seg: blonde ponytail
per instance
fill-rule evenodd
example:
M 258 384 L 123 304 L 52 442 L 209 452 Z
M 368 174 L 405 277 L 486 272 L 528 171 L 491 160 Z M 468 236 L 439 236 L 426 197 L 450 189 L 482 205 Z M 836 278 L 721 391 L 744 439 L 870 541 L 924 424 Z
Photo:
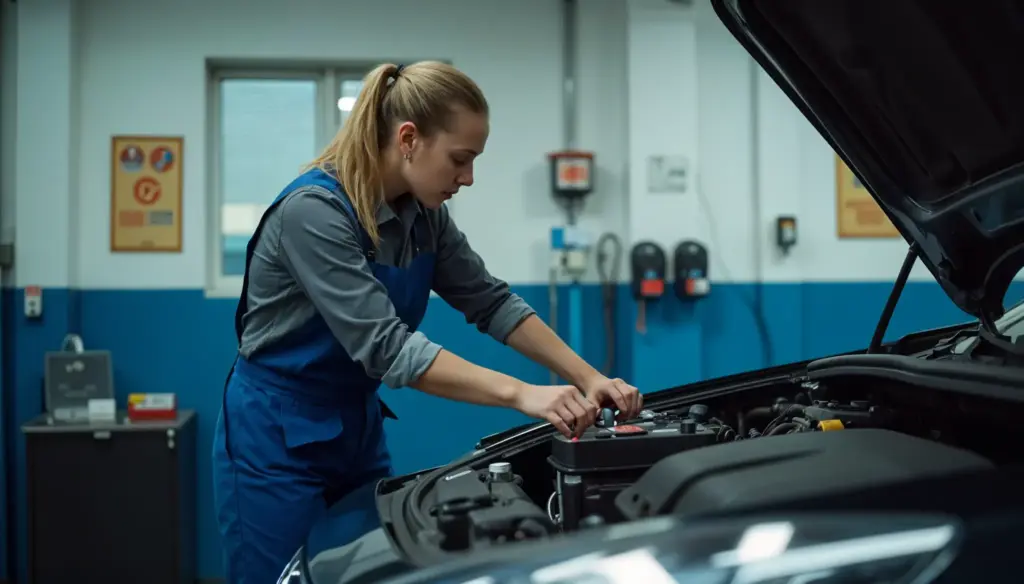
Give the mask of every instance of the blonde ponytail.
M 384 202 L 382 154 L 388 142 L 390 132 L 396 122 L 412 121 L 421 135 L 428 138 L 442 130 L 448 130 L 455 108 L 460 107 L 474 113 L 487 114 L 489 107 L 480 89 L 468 76 L 449 64 L 433 61 L 424 61 L 401 68 L 394 64 L 383 64 L 372 70 L 364 79 L 363 87 L 345 124 L 332 141 L 310 165 L 336 177 L 350 198 L 359 220 L 375 246 L 379 246 L 380 238 L 376 220 L 377 211 Z
M 311 165 L 334 175 L 338 178 L 350 199 L 360 222 L 375 246 L 380 244 L 376 218 L 377 211 L 384 202 L 380 153 L 386 136 L 382 127 L 381 104 L 399 66 L 392 64 L 385 64 L 377 67 L 366 76 L 363 86 L 343 127 L 321 154 Z

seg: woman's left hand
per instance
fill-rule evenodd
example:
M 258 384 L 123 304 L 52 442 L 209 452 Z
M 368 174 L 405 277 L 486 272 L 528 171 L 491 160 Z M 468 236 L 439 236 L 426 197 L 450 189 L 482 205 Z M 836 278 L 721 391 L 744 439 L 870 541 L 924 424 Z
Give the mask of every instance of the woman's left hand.
M 637 417 L 642 409 L 643 401 L 642 395 L 637 388 L 618 378 L 612 379 L 601 376 L 580 388 L 589 400 L 599 407 L 611 407 L 613 403 L 619 411 L 617 418 L 620 421 Z

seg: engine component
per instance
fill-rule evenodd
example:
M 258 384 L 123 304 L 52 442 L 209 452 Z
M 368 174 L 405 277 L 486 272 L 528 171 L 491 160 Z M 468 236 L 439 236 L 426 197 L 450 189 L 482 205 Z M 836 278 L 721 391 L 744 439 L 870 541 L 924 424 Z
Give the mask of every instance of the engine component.
M 865 401 L 852 401 L 848 403 L 817 401 L 811 405 L 804 407 L 802 416 L 816 423 L 834 420 L 841 421 L 844 427 L 877 427 L 883 425 L 886 420 L 885 412 Z
M 510 463 L 506 462 L 496 462 L 490 464 L 488 468 L 489 478 L 492 484 L 496 482 L 509 482 L 513 480 L 513 476 Z
M 715 443 L 716 433 L 690 418 L 675 414 L 657 414 L 651 419 L 636 423 L 605 428 L 589 427 L 579 439 L 569 439 L 557 434 L 552 440 L 552 454 L 548 460 L 556 469 L 567 473 L 584 474 L 595 472 L 647 468 L 668 455 Z
M 612 428 L 615 424 L 615 412 L 610 408 L 601 408 L 600 415 L 596 421 L 596 426 L 603 428 Z
M 887 410 L 874 406 L 869 401 L 851 401 L 847 403 L 835 401 L 816 400 L 809 404 L 792 402 L 779 398 L 773 406 L 752 408 L 739 418 L 740 426 L 738 434 L 751 438 L 762 436 L 770 436 L 814 430 L 829 430 L 845 428 L 887 428 L 891 417 Z M 761 429 L 753 427 L 755 420 L 768 422 Z
M 556 490 L 561 526 L 564 531 L 577 530 L 583 517 L 598 515 L 607 523 L 619 518 L 614 506 L 614 496 L 659 460 L 676 453 L 713 444 L 719 439 L 716 431 L 692 419 L 677 415 L 658 413 L 634 424 L 621 425 L 608 428 L 590 428 L 576 441 L 557 434 L 552 440 L 552 454 L 547 460 L 556 472 Z
M 511 466 L 507 462 L 492 463 L 487 471 L 478 472 L 468 469 L 451 474 L 438 482 L 436 490 L 436 502 L 430 512 L 436 516 L 438 529 L 443 537 L 441 548 L 449 551 L 464 550 L 509 541 L 539 538 L 554 532 L 555 528 L 543 509 L 537 506 L 520 487 L 521 479 L 512 474 Z
M 785 508 L 808 509 L 827 501 L 843 505 L 853 493 L 862 496 L 869 503 L 883 503 L 882 489 L 888 486 L 949 474 L 991 469 L 993 463 L 973 453 L 887 430 L 869 429 L 799 433 L 729 443 L 673 455 L 658 462 L 631 486 L 621 491 L 616 498 L 615 506 L 624 518 L 631 520 L 668 513 L 685 514 L 725 511 L 773 511 Z
M 695 404 L 688 407 L 687 416 L 702 424 L 708 418 L 708 406 L 701 404 Z

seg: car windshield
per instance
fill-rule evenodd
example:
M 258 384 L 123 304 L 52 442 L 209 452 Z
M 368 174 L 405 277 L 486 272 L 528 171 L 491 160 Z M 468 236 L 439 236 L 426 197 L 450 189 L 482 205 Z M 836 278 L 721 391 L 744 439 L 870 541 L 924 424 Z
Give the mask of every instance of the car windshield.
M 1014 306 L 1007 310 L 1001 318 L 996 321 L 996 325 L 999 332 L 1013 340 L 1024 333 L 1024 299 L 1017 302 Z
M 1009 337 L 1012 342 L 1024 333 L 1024 299 L 1022 299 L 1007 310 L 1002 317 L 995 322 L 995 329 L 1002 335 Z M 966 351 L 973 346 L 978 339 L 973 335 L 963 339 L 957 343 L 953 349 L 953 354 L 960 354 Z
M 1014 342 L 1020 335 L 1024 334 L 1024 298 L 1007 310 L 1002 317 L 996 320 L 995 324 L 999 333 L 1007 337 Z M 959 341 L 953 350 L 953 354 L 962 354 L 974 345 L 977 340 L 977 336 L 971 335 Z

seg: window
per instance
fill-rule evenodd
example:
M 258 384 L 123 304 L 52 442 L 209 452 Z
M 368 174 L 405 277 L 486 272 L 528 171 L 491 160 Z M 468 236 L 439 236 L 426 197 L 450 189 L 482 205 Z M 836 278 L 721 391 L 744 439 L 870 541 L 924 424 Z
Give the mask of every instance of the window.
M 212 71 L 210 90 L 210 133 L 211 217 L 210 292 L 215 295 L 236 296 L 240 293 L 247 245 L 264 211 L 277 195 L 329 142 L 348 117 L 361 88 L 366 69 L 344 69 L 261 71 L 224 69 Z
M 339 86 L 339 90 L 338 109 L 340 114 L 339 127 L 344 123 L 348 116 L 363 85 L 362 79 L 343 79 Z

